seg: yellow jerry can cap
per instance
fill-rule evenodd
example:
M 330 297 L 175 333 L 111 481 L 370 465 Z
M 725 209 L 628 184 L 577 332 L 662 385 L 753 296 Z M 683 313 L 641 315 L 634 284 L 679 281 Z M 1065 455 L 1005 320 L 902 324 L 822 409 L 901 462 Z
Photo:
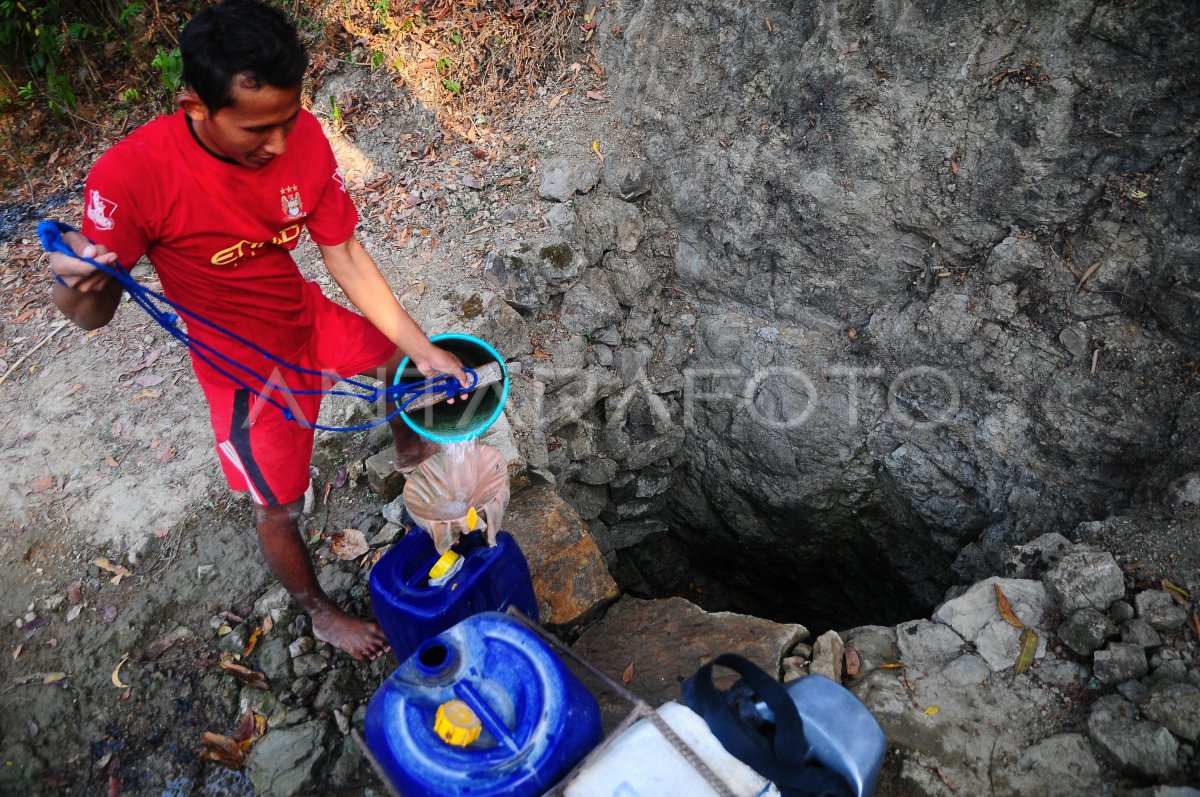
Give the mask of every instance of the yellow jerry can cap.
M 464 701 L 455 699 L 441 704 L 437 710 L 434 722 L 434 732 L 447 744 L 457 747 L 467 747 L 480 736 L 482 728 L 480 720 L 473 710 Z
M 430 570 L 428 576 L 432 581 L 446 575 L 460 558 L 460 555 L 452 550 L 447 550 L 441 556 Z

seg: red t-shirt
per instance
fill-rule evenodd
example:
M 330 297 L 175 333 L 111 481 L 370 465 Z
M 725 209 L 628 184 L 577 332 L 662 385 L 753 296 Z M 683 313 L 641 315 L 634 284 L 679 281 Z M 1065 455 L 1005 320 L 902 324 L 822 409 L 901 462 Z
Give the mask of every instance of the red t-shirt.
M 330 147 L 316 118 L 303 110 L 287 139 L 288 150 L 258 171 L 222 160 L 203 148 L 193 136 L 182 111 L 147 123 L 106 152 L 95 164 L 86 183 L 83 234 L 117 253 L 120 264 L 129 269 L 145 254 L 156 269 L 166 296 L 187 310 L 238 334 L 289 363 L 312 335 L 314 292 L 304 279 L 291 256 L 304 226 L 317 244 L 338 245 L 352 236 L 358 217 Z M 275 366 L 244 346 L 184 315 L 190 335 L 268 378 Z M 208 383 L 235 384 L 192 354 L 197 376 Z M 216 364 L 251 384 L 262 381 L 214 357 Z

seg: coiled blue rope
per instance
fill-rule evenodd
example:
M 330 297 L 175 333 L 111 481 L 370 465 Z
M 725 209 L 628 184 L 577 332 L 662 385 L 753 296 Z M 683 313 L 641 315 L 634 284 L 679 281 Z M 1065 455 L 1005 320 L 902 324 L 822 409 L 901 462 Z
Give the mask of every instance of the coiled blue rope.
M 134 301 L 156 322 L 214 370 L 281 411 L 285 418 L 307 428 L 336 432 L 362 431 L 386 423 L 404 411 L 421 396 L 436 392 L 451 397 L 471 391 L 478 382 L 478 374 L 468 367 L 462 370 L 471 377 L 471 383 L 464 387 L 455 376 L 447 374 L 421 381 L 385 386 L 383 390 L 352 378 L 341 379 L 356 390 L 295 390 L 274 384 L 246 365 L 195 338 L 178 324 L 183 316 L 243 345 L 278 365 L 298 373 L 322 377 L 329 376 L 324 372 L 303 368 L 280 358 L 249 340 L 195 313 L 139 283 L 124 268 L 106 266 L 93 259 L 79 257 L 64 239 L 65 232 L 79 232 L 69 225 L 48 219 L 40 222 L 37 228 L 38 236 L 46 252 L 59 252 L 83 261 L 117 280 Z M 277 390 L 292 395 L 336 395 L 372 402 L 384 399 L 397 402 L 404 396 L 409 397 L 398 404 L 397 409 L 381 419 L 369 423 L 352 426 L 326 426 L 297 418 L 291 408 L 270 396 Z M 231 367 L 248 374 L 270 391 L 264 391 L 214 361 L 213 356 Z M 55 279 L 66 287 L 65 282 L 56 274 Z

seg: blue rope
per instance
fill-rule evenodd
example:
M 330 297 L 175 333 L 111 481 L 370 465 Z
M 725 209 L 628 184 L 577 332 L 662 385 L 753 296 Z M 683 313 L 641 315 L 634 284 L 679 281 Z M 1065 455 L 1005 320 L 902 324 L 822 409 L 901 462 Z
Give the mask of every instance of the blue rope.
M 218 373 L 280 410 L 285 418 L 307 428 L 336 432 L 362 431 L 386 423 L 406 410 L 416 399 L 429 394 L 441 394 L 450 397 L 473 390 L 478 382 L 477 372 L 464 367 L 472 382 L 465 387 L 452 375 L 446 374 L 421 381 L 384 386 L 383 390 L 349 377 L 341 380 L 361 392 L 342 390 L 294 390 L 265 379 L 252 368 L 197 339 L 178 325 L 183 316 L 243 345 L 274 363 L 295 372 L 325 378 L 328 373 L 304 368 L 284 360 L 247 339 L 195 313 L 139 283 L 123 267 L 114 268 L 76 254 L 63 238 L 65 232 L 79 232 L 69 225 L 52 220 L 43 220 L 38 225 L 37 234 L 46 252 L 59 252 L 83 261 L 117 280 L 136 303 L 173 337 Z M 335 395 L 375 402 L 381 398 L 398 403 L 397 409 L 380 420 L 353 426 L 328 426 L 309 422 L 295 416 L 290 407 L 271 397 L 276 390 L 292 395 Z M 212 356 L 248 374 L 262 384 L 264 389 L 259 389 L 215 362 Z M 65 282 L 57 273 L 54 278 L 65 287 Z M 410 396 L 401 403 L 403 396 Z

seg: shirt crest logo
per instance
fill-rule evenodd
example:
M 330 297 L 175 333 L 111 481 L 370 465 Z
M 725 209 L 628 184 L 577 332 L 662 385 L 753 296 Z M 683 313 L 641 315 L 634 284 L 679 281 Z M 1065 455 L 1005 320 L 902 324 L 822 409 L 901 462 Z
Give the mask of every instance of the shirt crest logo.
M 103 197 L 98 190 L 93 189 L 89 192 L 86 213 L 87 217 L 99 230 L 112 230 L 115 223 L 113 217 L 117 204 Z
M 347 189 L 345 180 L 339 168 L 335 168 L 331 179 L 337 184 L 339 188 L 343 193 L 347 193 Z
M 281 190 L 281 199 L 282 209 L 285 219 L 293 219 L 298 217 L 304 215 L 304 211 L 301 196 L 297 185 L 284 186 Z

